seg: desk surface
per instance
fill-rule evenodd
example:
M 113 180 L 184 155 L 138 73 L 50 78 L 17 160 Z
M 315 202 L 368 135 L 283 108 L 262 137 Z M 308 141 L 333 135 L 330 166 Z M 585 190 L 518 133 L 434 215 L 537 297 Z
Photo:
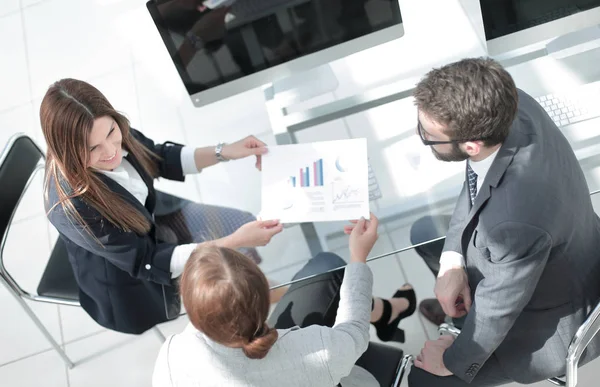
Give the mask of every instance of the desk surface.
M 451 213 L 464 179 L 464 163 L 446 163 L 436 160 L 428 147 L 423 146 L 415 132 L 416 109 L 413 105 L 412 98 L 408 97 L 294 132 L 292 138 L 293 142 L 302 143 L 353 138 L 367 138 L 369 159 L 378 181 L 382 195 L 381 199 L 371 202 L 371 209 L 382 221 L 380 240 L 370 257 L 388 265 L 395 264 L 397 259 L 415 260 L 416 255 L 410 240 L 410 226 L 422 216 Z M 600 48 L 586 53 L 560 60 L 544 57 L 507 68 L 513 76 L 518 87 L 535 96 L 600 80 L 600 69 L 589 64 L 600 62 Z M 582 165 L 591 191 L 600 190 L 600 160 L 589 156 L 600 154 L 600 146 L 593 139 L 600 135 L 599 119 L 560 128 L 572 145 Z M 348 261 L 349 255 L 347 238 L 342 231 L 344 222 L 314 223 L 315 235 L 324 250 L 334 251 Z M 431 238 L 444 235 L 445 230 L 431 233 Z M 333 92 L 328 98 L 331 104 L 338 99 Z M 289 271 L 286 280 L 290 280 L 295 272 Z

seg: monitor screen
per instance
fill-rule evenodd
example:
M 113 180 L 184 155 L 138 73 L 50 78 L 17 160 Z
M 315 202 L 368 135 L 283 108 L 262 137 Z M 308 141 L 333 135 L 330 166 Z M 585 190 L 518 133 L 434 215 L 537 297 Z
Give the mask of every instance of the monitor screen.
M 480 0 L 486 38 L 487 41 L 497 38 L 527 29 L 600 6 L 600 0 Z
M 398 0 L 154 0 L 147 3 L 148 9 L 167 49 L 189 94 L 195 95 L 252 75 L 258 74 L 299 59 L 345 43 L 352 45 L 356 39 L 402 24 Z M 277 78 L 274 72 L 271 78 L 263 76 L 258 80 L 264 84 Z

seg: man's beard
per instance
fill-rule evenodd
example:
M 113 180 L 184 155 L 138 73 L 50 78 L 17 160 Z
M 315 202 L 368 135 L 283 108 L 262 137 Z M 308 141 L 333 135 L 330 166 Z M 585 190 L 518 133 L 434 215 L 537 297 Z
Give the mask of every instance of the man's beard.
M 470 156 L 460 148 L 457 143 L 452 143 L 452 150 L 448 153 L 441 153 L 437 151 L 434 147 L 431 147 L 432 152 L 437 159 L 441 161 L 449 162 L 453 162 L 464 161 Z

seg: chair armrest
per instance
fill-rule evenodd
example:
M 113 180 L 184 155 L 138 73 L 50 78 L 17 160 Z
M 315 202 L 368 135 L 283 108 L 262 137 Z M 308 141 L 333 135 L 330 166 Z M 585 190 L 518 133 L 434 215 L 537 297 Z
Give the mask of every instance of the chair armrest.
M 600 303 L 599 303 L 580 327 L 575 334 L 569 346 L 567 354 L 566 385 L 569 386 L 576 386 L 577 382 L 577 369 L 580 358 L 587 347 L 600 330 Z
M 566 382 L 561 379 L 557 377 L 555 377 L 547 379 L 547 381 L 555 385 L 560 386 L 566 386 Z
M 450 335 L 456 338 L 461 332 L 460 329 L 459 329 L 452 325 L 450 324 L 444 323 L 440 325 L 438 329 L 438 333 L 441 335 Z
M 580 359 L 584 351 L 600 330 L 600 304 L 599 302 L 575 334 L 568 348 L 566 362 L 566 376 L 564 381 L 556 377 L 548 379 L 549 382 L 559 386 L 575 387 L 577 384 L 577 370 Z M 457 337 L 460 333 L 459 329 L 450 324 L 444 323 L 439 326 L 438 331 L 439 335 L 450 335 Z
M 392 387 L 398 387 L 401 385 L 404 375 L 405 374 L 408 367 L 410 364 L 411 366 L 414 361 L 414 356 L 409 354 L 403 357 L 400 363 L 396 374 L 396 378 Z

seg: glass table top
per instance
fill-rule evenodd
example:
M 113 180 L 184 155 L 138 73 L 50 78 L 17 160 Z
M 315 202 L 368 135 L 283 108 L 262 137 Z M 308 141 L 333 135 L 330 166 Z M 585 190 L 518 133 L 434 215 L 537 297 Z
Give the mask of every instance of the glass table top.
M 412 225 L 419 219 L 426 216 L 451 215 L 465 177 L 465 162 L 451 163 L 438 161 L 428 147 L 424 146 L 416 133 L 416 111 L 412 97 L 408 97 L 292 133 L 293 142 L 300 143 L 357 138 L 366 138 L 368 142 L 368 158 L 377 184 L 373 190 L 375 199 L 370 202 L 371 211 L 380 219 L 379 240 L 369 257 L 370 262 L 395 266 L 399 260 L 420 259 L 414 249 L 416 244 L 443 238 L 447 227 L 441 224 L 429 230 L 411 231 Z M 344 222 L 324 222 L 292 226 L 296 231 L 295 238 L 304 239 L 309 248 L 297 249 L 290 259 L 278 255 L 274 264 L 268 256 L 264 269 L 266 275 L 276 279 L 280 285 L 287 284 L 309 259 L 318 251 L 331 251 L 349 261 L 348 236 L 343 233 Z M 600 117 L 577 124 L 560 128 L 571 144 L 580 162 L 586 176 L 590 192 L 600 189 Z M 547 57 L 508 69 L 513 76 L 518 87 L 535 97 L 542 95 L 542 90 L 551 88 L 549 81 L 553 76 L 559 76 L 556 63 Z M 591 56 L 600 56 L 600 50 L 591 53 L 562 64 L 561 71 L 572 75 L 573 83 L 582 84 L 600 79 L 600 72 L 584 64 Z M 324 100 L 336 100 L 334 96 L 326 98 L 317 98 L 318 102 L 312 106 L 310 101 L 303 103 L 303 110 L 318 105 Z M 427 276 L 433 281 L 432 273 L 420 271 L 420 275 Z M 536 73 L 538 78 L 532 79 L 531 73 Z

